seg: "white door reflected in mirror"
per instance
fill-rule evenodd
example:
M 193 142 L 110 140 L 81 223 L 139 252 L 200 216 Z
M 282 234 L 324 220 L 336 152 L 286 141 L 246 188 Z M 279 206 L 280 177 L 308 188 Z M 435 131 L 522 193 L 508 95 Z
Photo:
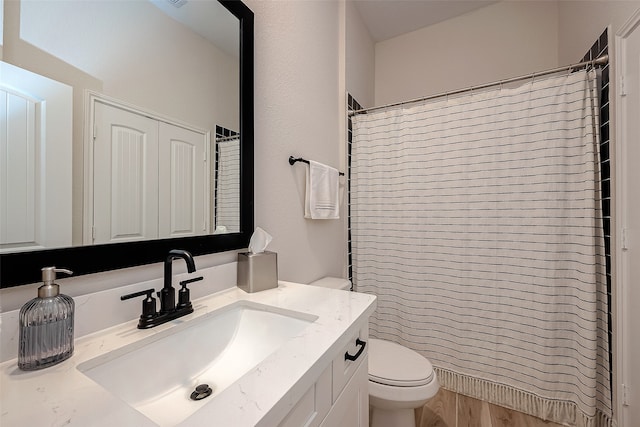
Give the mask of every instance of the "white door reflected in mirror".
M 91 95 L 88 110 L 94 112 L 88 129 L 93 129 L 93 136 L 87 140 L 85 149 L 89 152 L 85 181 L 87 185 L 85 198 L 93 203 L 88 203 L 85 216 L 85 244 L 113 243 L 161 238 L 194 236 L 209 234 L 208 215 L 209 204 L 208 171 L 209 157 L 207 148 L 209 139 L 209 132 L 161 118 L 153 117 L 151 113 L 118 104 L 114 101 L 101 100 L 99 96 Z
M 72 149 L 71 144 L 72 88 L 66 85 L 12 65 L 0 62 L 0 170 L 2 174 L 0 181 L 0 252 L 15 252 L 38 249 L 70 246 L 72 241 L 71 216 Z

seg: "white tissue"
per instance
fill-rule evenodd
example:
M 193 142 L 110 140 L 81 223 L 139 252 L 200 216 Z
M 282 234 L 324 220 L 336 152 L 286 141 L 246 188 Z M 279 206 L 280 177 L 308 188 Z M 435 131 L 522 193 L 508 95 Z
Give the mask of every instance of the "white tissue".
M 249 246 L 249 251 L 255 254 L 264 252 L 267 246 L 272 240 L 272 236 L 265 231 L 261 227 L 256 227 L 256 228 L 250 239 Z

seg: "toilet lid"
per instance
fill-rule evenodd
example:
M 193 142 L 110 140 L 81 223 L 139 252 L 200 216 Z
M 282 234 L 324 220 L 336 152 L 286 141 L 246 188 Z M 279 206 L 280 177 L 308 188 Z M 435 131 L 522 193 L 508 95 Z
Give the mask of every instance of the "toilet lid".
M 424 357 L 413 350 L 390 341 L 375 339 L 369 339 L 369 379 L 377 383 L 395 386 L 403 386 L 407 387 L 424 385 L 431 381 L 433 377 L 433 368 L 430 362 Z

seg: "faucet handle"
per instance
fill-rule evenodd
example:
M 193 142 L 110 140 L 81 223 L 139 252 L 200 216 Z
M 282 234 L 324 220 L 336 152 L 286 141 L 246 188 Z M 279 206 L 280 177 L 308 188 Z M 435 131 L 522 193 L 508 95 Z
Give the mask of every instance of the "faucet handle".
M 182 281 L 180 281 L 180 285 L 182 286 L 182 289 L 185 289 L 187 284 L 193 283 L 194 282 L 203 280 L 203 278 L 202 276 Z
M 124 295 L 120 297 L 121 300 L 125 300 L 141 296 L 146 296 L 142 303 L 142 313 L 139 320 L 138 328 L 143 329 L 154 326 L 152 321 L 157 317 L 156 306 L 156 300 L 153 296 L 155 289 L 151 288 L 146 290 Z
M 149 298 L 153 299 L 152 295 L 155 290 L 156 289 L 148 289 L 146 290 L 137 292 L 121 296 L 120 299 L 124 301 L 125 300 L 141 296 L 145 296 L 146 294 L 147 298 Z
M 186 310 L 192 310 L 192 305 L 190 301 L 190 291 L 187 287 L 187 285 L 194 282 L 203 280 L 202 276 L 194 278 L 185 280 L 180 282 L 181 288 L 178 293 L 178 302 L 177 309 Z

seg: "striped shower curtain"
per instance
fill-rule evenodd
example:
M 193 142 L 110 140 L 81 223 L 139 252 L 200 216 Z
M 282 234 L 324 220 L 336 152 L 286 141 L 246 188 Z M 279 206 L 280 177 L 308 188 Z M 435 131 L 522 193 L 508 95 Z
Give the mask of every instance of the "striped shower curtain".
M 597 85 L 594 70 L 526 82 L 520 88 L 500 88 L 450 99 L 440 98 L 422 105 L 354 116 L 351 167 L 351 204 L 353 275 L 356 291 L 378 295 L 378 308 L 371 320 L 371 336 L 395 341 L 418 351 L 431 360 L 445 388 L 546 419 L 577 426 L 610 426 L 612 417 L 609 364 L 608 315 L 599 177 Z
M 239 135 L 238 138 L 234 138 L 216 143 L 217 156 L 216 159 L 215 190 L 214 223 L 218 232 L 228 232 L 232 233 L 239 232 L 240 220 L 240 148 Z

